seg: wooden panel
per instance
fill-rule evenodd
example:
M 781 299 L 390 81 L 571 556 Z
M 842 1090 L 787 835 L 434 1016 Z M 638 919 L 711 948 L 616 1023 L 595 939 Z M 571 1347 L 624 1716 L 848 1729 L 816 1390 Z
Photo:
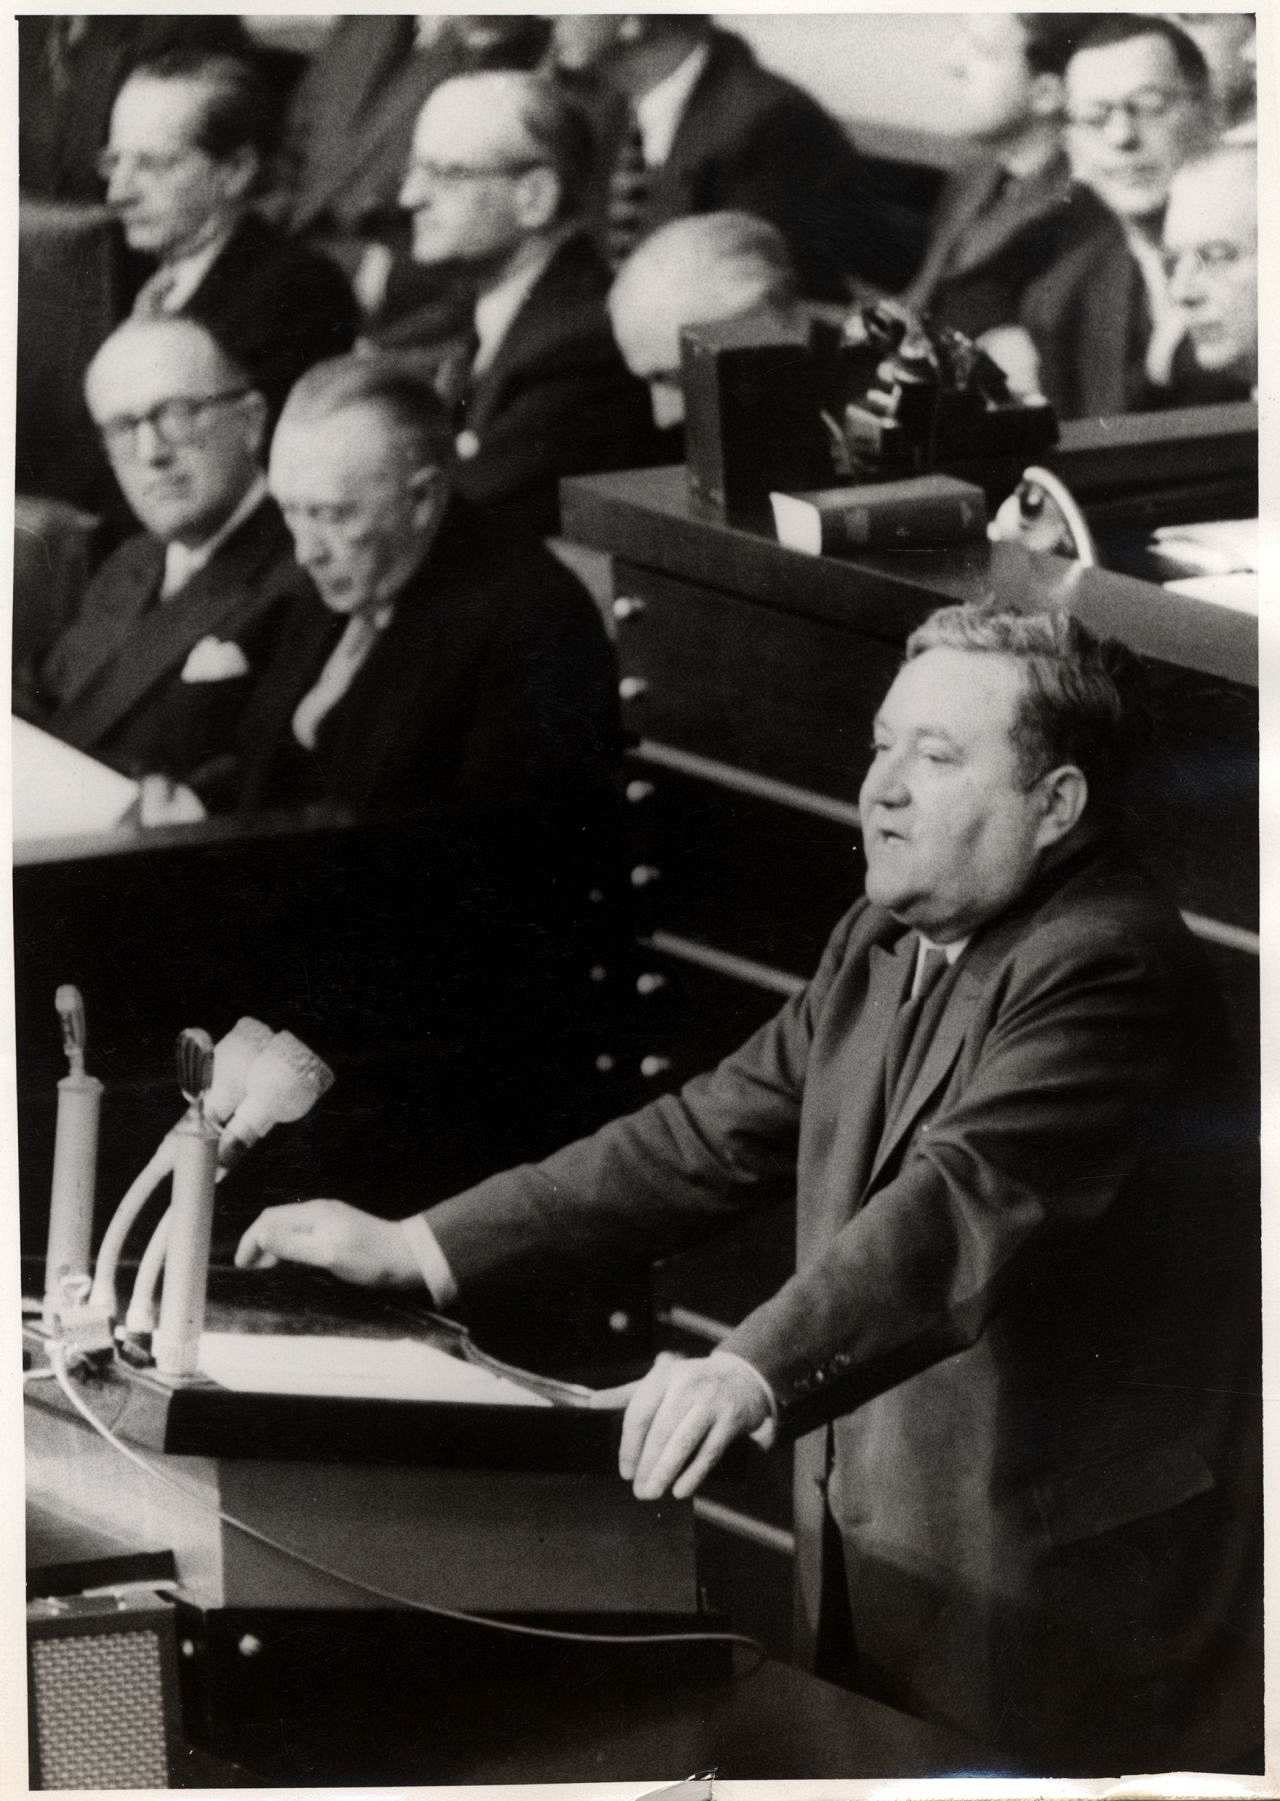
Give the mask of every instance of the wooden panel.
M 623 565 L 615 573 L 619 596 L 643 598 L 646 607 L 620 622 L 618 647 L 623 676 L 624 720 L 629 731 L 853 802 L 865 767 L 872 718 L 901 660 L 901 646 L 863 638 L 841 626 L 761 606 L 702 585 Z
M 652 790 L 631 804 L 633 872 L 647 879 L 633 893 L 641 931 L 658 928 L 710 944 L 805 978 L 813 971 L 838 920 L 862 891 L 864 864 L 849 827 L 652 766 L 641 756 L 631 759 L 629 796 Z

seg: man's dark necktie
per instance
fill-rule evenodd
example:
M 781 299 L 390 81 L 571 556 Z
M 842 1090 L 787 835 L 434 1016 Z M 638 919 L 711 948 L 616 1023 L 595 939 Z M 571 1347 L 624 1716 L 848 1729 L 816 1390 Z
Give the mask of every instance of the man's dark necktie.
M 637 118 L 632 114 L 610 175 L 607 216 L 607 254 L 611 267 L 616 270 L 645 235 L 651 184 L 651 173 L 645 161 L 643 139 Z
M 948 968 L 948 961 L 945 951 L 929 945 L 924 951 L 914 984 L 914 990 L 901 1004 L 891 1029 L 885 1052 L 885 1106 L 889 1109 L 899 1079 L 903 1070 L 916 1028 L 926 1001 Z

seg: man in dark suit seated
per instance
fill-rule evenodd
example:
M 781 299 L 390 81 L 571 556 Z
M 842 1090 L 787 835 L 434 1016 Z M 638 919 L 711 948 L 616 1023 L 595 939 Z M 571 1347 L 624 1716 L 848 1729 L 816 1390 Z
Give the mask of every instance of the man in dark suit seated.
M 141 318 L 183 312 L 206 325 L 251 377 L 274 417 L 293 380 L 314 362 L 347 350 L 354 340 L 359 314 L 347 283 L 334 263 L 297 245 L 250 210 L 272 154 L 278 108 L 258 68 L 247 59 L 176 49 L 135 67 L 116 98 L 100 169 L 128 246 L 157 262 L 133 298 L 132 313 Z
M 307 588 L 261 470 L 267 406 L 244 372 L 195 320 L 125 321 L 100 348 L 85 378 L 87 402 L 123 494 L 144 531 L 121 545 L 90 580 L 76 614 L 38 663 L 17 673 L 15 708 L 61 739 L 144 782 L 143 824 L 193 816 L 227 798 L 239 715 L 288 606 Z M 175 783 L 191 791 L 180 798 L 171 792 Z
M 646 464 L 657 457 L 645 388 L 629 374 L 614 342 L 604 309 L 610 274 L 583 227 L 580 215 L 594 147 L 584 114 L 547 78 L 513 72 L 490 72 L 452 79 L 434 91 L 419 117 L 400 202 L 413 216 L 413 255 L 424 266 L 467 275 L 476 291 L 472 334 L 467 340 L 426 343 L 412 315 L 376 335 L 384 347 L 419 347 L 456 422 L 459 490 L 465 497 L 545 535 L 559 528 L 558 482 L 562 476 Z
M 404 1221 L 381 1221 L 332 1199 L 267 1209 L 240 1241 L 242 1266 L 293 1258 L 358 1282 L 426 1287 L 441 1306 L 545 1281 L 558 1264 L 584 1282 L 608 1260 L 642 1260 L 710 1239 L 740 1216 L 795 1195 L 797 1273 L 704 1357 L 661 1356 L 641 1383 L 597 1398 L 625 1410 L 619 1467 L 641 1500 L 692 1494 L 733 1440 L 797 1441 L 795 1511 L 800 1628 L 822 1667 L 879 1699 L 1015 1755 L 1026 1772 L 1066 1775 L 1230 1766 L 1261 1747 L 1258 1198 L 1250 1125 L 1206 963 L 1180 917 L 1123 850 L 1121 781 L 1135 738 L 1132 656 L 1096 640 L 1068 613 L 1022 614 L 990 607 L 946 608 L 920 627 L 878 713 L 860 804 L 866 893 L 838 925 L 811 983 L 720 1067 L 536 1165 L 512 1169 Z
M 395 358 L 374 353 L 316 366 L 291 393 L 272 444 L 269 483 L 295 541 L 297 559 L 318 590 L 295 607 L 243 723 L 242 807 L 332 799 L 362 813 L 442 808 L 463 816 L 550 817 L 611 789 L 619 743 L 613 659 L 598 611 L 576 580 L 535 540 L 514 528 L 497 531 L 487 516 L 453 495 L 454 455 L 451 422 L 429 388 Z
M 613 150 L 605 238 L 615 268 L 651 228 L 689 213 L 741 210 L 766 218 L 780 229 L 788 244 L 805 297 L 840 300 L 848 297 L 847 275 L 896 291 L 910 275 L 916 258 L 841 125 L 797 85 L 760 66 L 746 42 L 700 15 L 678 13 L 618 14 L 565 13 L 555 17 L 555 54 L 567 71 L 595 71 L 628 100 L 630 115 Z
M 985 152 L 950 175 L 933 218 L 925 261 L 903 297 L 905 303 L 976 339 L 991 328 L 1017 323 L 1023 290 L 1072 244 L 1096 229 L 1107 215 L 1090 191 L 1075 184 L 1061 139 L 1064 104 L 1063 72 L 1076 40 L 1091 21 L 1088 15 L 1064 13 L 974 13 L 958 19 L 952 67 L 961 109 L 958 127 Z
M 1199 371 L 1183 341 L 1183 322 L 1164 275 L 1160 241 L 1170 184 L 1179 165 L 1208 146 L 1211 117 L 1207 66 L 1192 39 L 1160 15 L 1101 14 L 1080 38 L 1066 66 L 1067 146 L 1076 179 L 1089 187 L 1110 211 L 1097 232 L 1070 249 L 1025 292 L 1021 316 L 1039 355 L 1039 388 L 1064 418 L 1194 404 L 1229 397 L 1222 384 Z

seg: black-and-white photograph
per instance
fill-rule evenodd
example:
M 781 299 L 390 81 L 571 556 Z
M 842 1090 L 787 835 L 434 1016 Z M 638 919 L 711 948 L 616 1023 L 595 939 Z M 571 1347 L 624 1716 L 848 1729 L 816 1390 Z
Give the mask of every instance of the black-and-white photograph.
M 53 1790 L 629 1785 L 714 1801 L 721 1784 L 1214 1773 L 1269 1794 L 1263 1710 L 1257 87 L 1253 12 L 201 13 L 20 14 L 12 714 L 13 1002 L 25 1462 L 27 1788 Z

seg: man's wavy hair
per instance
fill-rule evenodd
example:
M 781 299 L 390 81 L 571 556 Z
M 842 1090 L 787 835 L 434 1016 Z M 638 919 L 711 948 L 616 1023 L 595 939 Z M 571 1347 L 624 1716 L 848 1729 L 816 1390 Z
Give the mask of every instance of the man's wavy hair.
M 1087 817 L 1114 824 L 1123 812 L 1126 780 L 1133 762 L 1151 741 L 1152 723 L 1143 670 L 1136 656 L 1116 640 L 1100 640 L 1066 610 L 1021 614 L 991 602 L 940 608 L 908 637 L 905 655 L 908 661 L 935 647 L 1011 657 L 1020 665 L 1024 690 L 1010 731 L 1021 779 L 1028 788 L 1049 770 L 1067 763 L 1081 768 L 1088 785 Z

